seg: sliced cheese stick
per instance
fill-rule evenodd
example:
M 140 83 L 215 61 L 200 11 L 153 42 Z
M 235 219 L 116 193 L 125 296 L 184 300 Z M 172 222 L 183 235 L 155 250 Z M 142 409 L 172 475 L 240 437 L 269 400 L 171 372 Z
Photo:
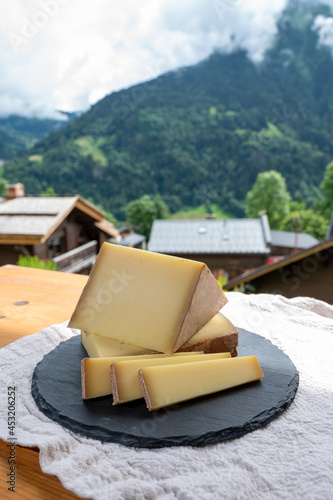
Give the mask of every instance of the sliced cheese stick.
M 186 356 L 175 355 L 171 357 L 160 358 L 152 357 L 144 359 L 130 360 L 123 361 L 125 360 L 114 361 L 111 366 L 111 379 L 113 398 L 113 404 L 115 405 L 131 401 L 142 398 L 143 396 L 139 379 L 138 372 L 140 368 L 159 365 L 160 366 L 171 364 L 190 363 L 197 361 L 198 356 L 194 355 L 184 357 Z M 199 359 L 221 359 L 230 357 L 230 353 L 218 353 L 214 354 L 202 354 Z
M 150 411 L 201 396 L 213 393 L 257 380 L 263 377 L 263 373 L 255 355 L 244 357 L 225 359 L 219 359 L 208 361 L 198 361 L 191 363 L 186 363 L 162 366 L 144 367 L 139 370 L 139 377 L 143 394 L 146 401 L 147 406 Z
M 110 366 L 114 361 L 131 359 L 130 360 L 151 358 L 168 358 L 168 355 L 159 353 L 160 354 L 151 354 L 132 356 L 118 356 L 99 358 L 84 358 L 81 362 L 81 373 L 82 395 L 82 399 L 89 399 L 112 394 L 112 386 L 110 376 Z M 201 352 L 195 353 L 176 353 L 170 356 L 185 357 L 193 355 L 201 355 Z

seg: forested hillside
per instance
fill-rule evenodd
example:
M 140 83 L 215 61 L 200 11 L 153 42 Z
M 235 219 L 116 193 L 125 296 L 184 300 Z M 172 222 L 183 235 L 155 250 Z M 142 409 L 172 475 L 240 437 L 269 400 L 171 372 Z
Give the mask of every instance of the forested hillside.
M 0 118 L 0 160 L 6 159 L 10 159 L 14 156 L 31 147 L 39 140 L 66 124 L 66 120 L 30 118 L 16 115 L 11 115 L 5 118 Z M 64 113 L 64 119 L 70 120 L 73 116 L 70 114 Z
M 313 28 L 313 20 L 318 13 L 330 15 L 328 7 L 310 7 L 294 2 L 284 13 L 279 22 L 279 31 L 274 44 L 260 65 L 256 65 L 249 60 L 245 52 L 239 51 L 228 55 L 216 53 L 198 65 L 165 74 L 156 79 L 107 96 L 78 118 L 39 142 L 28 152 L 4 168 L 4 177 L 13 182 L 24 182 L 27 193 L 38 193 L 52 186 L 57 194 L 78 193 L 105 207 L 119 218 L 124 220 L 124 208 L 128 202 L 142 195 L 160 193 L 172 212 L 186 206 L 216 203 L 228 213 L 238 216 L 244 215 L 244 199 L 260 171 L 276 169 L 286 178 L 288 188 L 295 199 L 303 200 L 310 205 L 315 197 L 327 163 L 333 159 L 333 64 L 330 50 L 318 45 L 318 34 Z

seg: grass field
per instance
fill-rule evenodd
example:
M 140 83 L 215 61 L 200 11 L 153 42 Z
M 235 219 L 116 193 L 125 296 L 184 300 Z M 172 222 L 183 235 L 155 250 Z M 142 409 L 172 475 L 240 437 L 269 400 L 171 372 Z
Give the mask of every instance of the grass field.
M 175 220 L 184 219 L 206 219 L 208 215 L 214 215 L 216 219 L 228 219 L 233 217 L 228 214 L 220 207 L 216 204 L 211 204 L 212 214 L 207 214 L 207 208 L 204 204 L 198 207 L 188 207 L 174 214 L 172 214 L 171 219 L 177 219 Z

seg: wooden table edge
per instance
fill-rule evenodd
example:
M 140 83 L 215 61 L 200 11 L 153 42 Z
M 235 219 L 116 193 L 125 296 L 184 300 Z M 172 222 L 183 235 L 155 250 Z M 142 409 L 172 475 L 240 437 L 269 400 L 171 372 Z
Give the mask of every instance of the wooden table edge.
M 74 309 L 78 299 L 87 280 L 87 276 L 77 275 L 31 268 L 25 268 L 12 265 L 0 266 L 0 348 L 20 338 L 34 333 L 54 324 L 66 321 Z M 39 450 L 35 447 L 31 448 L 15 445 L 16 491 L 19 498 L 56 500 L 60 498 L 64 500 L 78 500 L 82 498 L 65 489 L 61 482 L 56 476 L 47 474 L 41 470 L 39 462 Z M 7 490 L 11 483 L 7 483 L 10 464 L 8 462 L 10 449 L 7 441 L 0 440 L 0 486 L 1 498 L 8 500 L 13 497 L 13 491 Z M 36 316 L 36 311 L 40 312 Z

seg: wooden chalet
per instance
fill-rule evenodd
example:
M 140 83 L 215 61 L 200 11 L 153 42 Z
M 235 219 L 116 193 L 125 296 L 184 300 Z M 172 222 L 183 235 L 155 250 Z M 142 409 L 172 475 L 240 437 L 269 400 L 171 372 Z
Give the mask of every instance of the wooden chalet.
M 104 213 L 88 201 L 79 196 L 25 196 L 22 184 L 7 185 L 7 196 L 0 199 L 0 265 L 11 264 L 16 264 L 20 254 L 27 256 L 36 256 L 42 260 L 54 260 L 61 270 L 68 272 L 89 272 L 102 243 L 110 238 L 118 242 L 119 234 L 117 229 L 104 218 Z
M 277 294 L 290 298 L 298 296 L 303 296 L 312 297 L 333 304 L 333 233 L 331 238 L 310 248 L 291 254 L 275 263 L 261 266 L 251 272 L 243 274 L 231 280 L 225 285 L 224 289 L 228 291 L 238 289 L 242 287 L 251 292 Z

